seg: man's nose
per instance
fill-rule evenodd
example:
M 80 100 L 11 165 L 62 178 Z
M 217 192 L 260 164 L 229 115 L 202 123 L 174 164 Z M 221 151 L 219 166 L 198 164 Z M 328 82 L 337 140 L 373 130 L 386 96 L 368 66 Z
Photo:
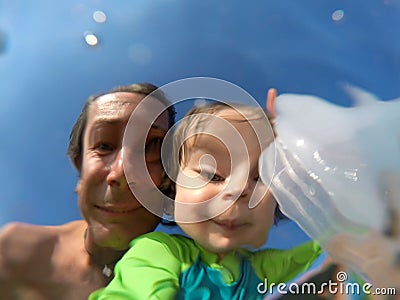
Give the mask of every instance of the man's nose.
M 120 149 L 117 154 L 116 154 L 114 159 L 110 164 L 110 170 L 107 176 L 107 184 L 111 186 L 120 187 L 126 185 L 127 183 L 124 172 L 123 165 L 123 160 L 122 149 Z

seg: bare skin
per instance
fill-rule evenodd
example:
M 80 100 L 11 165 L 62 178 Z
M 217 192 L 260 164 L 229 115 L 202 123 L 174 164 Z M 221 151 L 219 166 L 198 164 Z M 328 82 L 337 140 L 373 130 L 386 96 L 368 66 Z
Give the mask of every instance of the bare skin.
M 101 267 L 92 263 L 91 258 L 84 248 L 83 237 L 87 225 L 85 221 L 76 221 L 61 226 L 45 227 L 14 223 L 6 226 L 0 235 L 0 250 L 1 254 L 0 267 L 0 294 L 3 299 L 19 299 L 30 300 L 53 299 L 86 299 L 90 292 L 107 284 L 109 280 L 101 272 Z
M 79 166 L 80 176 L 77 186 L 78 201 L 84 220 L 76 221 L 59 226 L 40 226 L 17 223 L 8 224 L 0 232 L 0 298 L 10 300 L 86 300 L 91 292 L 106 285 L 113 278 L 103 275 L 103 269 L 106 264 L 112 269 L 128 248 L 131 240 L 139 235 L 152 231 L 159 222 L 159 218 L 144 209 L 131 192 L 125 178 L 122 163 L 122 138 L 130 114 L 144 97 L 143 95 L 123 92 L 119 92 L 102 96 L 91 104 L 85 131 L 81 166 Z M 150 130 L 146 142 L 146 164 L 153 183 L 159 187 L 161 181 L 162 168 L 159 156 L 159 141 L 164 137 L 168 127 L 167 113 L 162 113 Z

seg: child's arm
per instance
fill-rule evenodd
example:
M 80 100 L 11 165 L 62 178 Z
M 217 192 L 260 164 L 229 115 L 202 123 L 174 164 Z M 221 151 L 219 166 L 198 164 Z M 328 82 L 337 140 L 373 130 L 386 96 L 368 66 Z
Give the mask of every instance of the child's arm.
M 158 232 L 142 236 L 132 242 L 132 247 L 117 264 L 115 268 L 115 277 L 107 287 L 101 290 L 94 292 L 89 298 L 89 300 L 104 300 L 153 299 L 173 299 L 179 287 L 179 277 L 181 270 L 181 263 L 178 258 L 178 253 L 177 248 L 173 243 L 169 243 L 170 239 L 167 235 Z
M 254 255 L 253 264 L 260 279 L 264 279 L 267 278 L 269 283 L 273 283 L 277 284 L 283 282 L 287 282 L 308 269 L 319 256 L 322 252 L 322 250 L 316 242 L 310 241 L 290 249 L 286 250 L 266 249 L 257 253 Z

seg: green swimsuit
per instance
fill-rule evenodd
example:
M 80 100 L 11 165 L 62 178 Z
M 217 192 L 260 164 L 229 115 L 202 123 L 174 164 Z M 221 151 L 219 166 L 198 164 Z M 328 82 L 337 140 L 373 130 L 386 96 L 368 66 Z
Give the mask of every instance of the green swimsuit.
M 266 291 L 265 284 L 287 282 L 300 273 L 308 269 L 313 261 L 320 255 L 322 249 L 314 242 L 309 242 L 288 250 L 267 249 L 254 252 L 241 249 L 227 255 L 219 262 L 216 254 L 207 251 L 191 239 L 180 235 L 169 235 L 162 232 L 153 232 L 135 239 L 131 244 L 131 248 L 115 266 L 115 276 L 111 283 L 105 288 L 92 293 L 88 300 L 105 300 L 132 299 L 136 300 L 161 299 L 262 299 L 264 295 L 257 290 Z

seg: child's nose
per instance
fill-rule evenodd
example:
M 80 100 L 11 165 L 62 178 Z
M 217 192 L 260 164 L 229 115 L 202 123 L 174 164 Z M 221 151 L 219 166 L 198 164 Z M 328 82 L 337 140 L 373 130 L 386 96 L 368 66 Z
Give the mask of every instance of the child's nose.
M 243 184 L 236 185 L 238 184 L 231 184 L 231 186 L 228 185 L 225 191 L 224 192 L 222 199 L 227 200 L 237 199 L 241 198 L 245 198 L 249 195 L 251 191 L 250 190 L 251 188 L 250 179 L 247 179 L 243 186 Z

